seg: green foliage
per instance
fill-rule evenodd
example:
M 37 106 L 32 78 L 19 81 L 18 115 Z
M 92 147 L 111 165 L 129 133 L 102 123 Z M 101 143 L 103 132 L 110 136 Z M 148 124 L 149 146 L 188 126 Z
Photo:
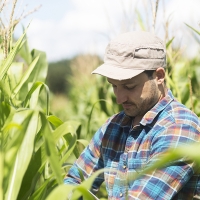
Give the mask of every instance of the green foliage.
M 121 107 L 117 105 L 111 88 L 104 77 L 98 76 L 91 76 L 90 74 L 93 69 L 103 62 L 98 56 L 90 55 L 77 56 L 71 60 L 66 60 L 59 63 L 60 67 L 57 68 L 55 63 L 51 65 L 48 72 L 48 66 L 45 53 L 38 50 L 29 51 L 25 30 L 24 34 L 14 44 L 9 50 L 7 57 L 4 59 L 3 52 L 0 48 L 0 162 L 0 200 L 26 200 L 45 199 L 49 200 L 70 198 L 75 200 L 82 195 L 86 200 L 95 199 L 89 191 L 96 176 L 104 172 L 105 169 L 98 171 L 88 179 L 83 181 L 81 185 L 63 185 L 63 178 L 76 157 L 77 158 L 88 143 L 94 133 L 105 120 L 113 114 L 120 111 Z M 180 101 L 200 116 L 200 105 L 198 100 L 200 97 L 199 89 L 200 79 L 200 61 L 198 57 L 191 59 L 185 59 L 181 56 L 180 51 L 172 47 L 174 36 L 166 44 L 167 49 L 168 65 L 166 74 L 168 86 Z M 161 156 L 158 162 L 141 172 L 141 174 L 133 174 L 134 179 L 145 173 L 150 173 L 151 171 L 164 166 L 171 160 L 175 160 L 186 156 L 196 162 L 199 168 L 200 160 L 199 155 L 195 153 L 199 151 L 199 144 L 180 147 L 175 150 L 170 150 Z M 50 92 L 48 86 L 45 84 L 46 78 L 52 92 L 59 93 L 67 91 L 68 98 L 66 107 L 62 107 L 62 114 L 54 115 L 50 109 Z M 145 28 L 142 17 L 138 12 L 137 14 L 140 25 L 144 31 Z M 102 188 L 98 198 L 106 198 L 105 188 Z M 188 25 L 187 26 L 197 34 L 200 33 Z M 57 83 L 58 78 L 61 82 Z
M 6 58 L 0 61 L 0 111 L 1 116 L 0 121 L 0 168 L 1 172 L 0 177 L 0 200 L 9 199 L 13 200 L 18 199 L 22 200 L 29 199 L 53 199 L 48 195 L 59 185 L 63 186 L 63 178 L 69 166 L 66 162 L 73 152 L 76 157 L 80 156 L 80 151 L 77 144 L 87 145 L 87 141 L 83 140 L 77 140 L 77 135 L 76 133 L 80 126 L 80 122 L 72 121 L 64 122 L 54 115 L 49 115 L 49 90 L 47 86 L 44 82 L 47 74 L 47 63 L 45 53 L 37 50 L 26 51 L 22 48 L 28 49 L 25 39 L 25 32 L 20 39 L 16 42 Z M 85 189 L 79 188 L 88 197 L 90 195 Z M 23 55 L 22 61 L 18 62 L 19 52 Z M 42 93 L 46 93 L 46 98 L 43 99 Z M 72 186 L 64 186 L 69 190 Z
M 198 100 L 200 97 L 199 89 L 200 85 L 200 59 L 197 57 L 192 58 L 194 59 L 189 59 L 184 57 L 180 55 L 180 50 L 174 50 L 172 47 L 172 43 L 174 39 L 173 37 L 166 45 L 168 58 L 167 56 L 167 67 L 166 76 L 167 84 L 168 88 L 170 88 L 179 101 L 195 112 L 199 117 L 200 115 L 200 103 Z
M 61 61 L 56 62 L 52 63 L 49 63 L 49 68 L 47 76 L 47 83 L 51 91 L 56 94 L 61 93 L 67 93 L 68 95 L 70 88 L 70 84 L 67 77 L 69 77 L 71 74 L 70 64 L 70 60 L 63 60 Z

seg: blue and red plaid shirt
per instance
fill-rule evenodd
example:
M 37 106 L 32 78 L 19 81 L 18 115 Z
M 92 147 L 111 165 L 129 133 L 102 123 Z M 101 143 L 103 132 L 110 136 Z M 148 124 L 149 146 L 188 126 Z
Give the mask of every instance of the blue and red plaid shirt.
M 82 170 L 85 178 L 87 178 L 96 171 L 103 168 L 109 169 L 96 179 L 93 184 L 94 188 L 98 189 L 104 180 L 108 194 L 108 199 L 125 199 L 127 194 L 129 199 L 145 200 L 149 199 L 170 200 L 168 199 L 191 200 L 196 195 L 200 195 L 200 175 L 196 174 L 195 164 L 191 162 L 185 162 L 181 160 L 169 163 L 165 168 L 158 169 L 149 174 L 146 174 L 136 180 L 130 179 L 135 172 L 139 172 L 145 167 L 150 165 L 156 161 L 159 155 L 171 147 L 175 148 L 179 145 L 188 144 L 192 142 L 196 142 L 200 140 L 200 122 L 197 116 L 183 105 L 175 100 L 170 90 L 167 95 L 160 101 L 149 111 L 145 114 L 141 121 L 139 126 L 132 127 L 132 122 L 133 118 L 129 117 L 123 112 L 118 113 L 110 118 L 96 133 L 88 146 L 70 169 L 64 180 L 64 184 L 79 184 L 81 181 L 78 168 Z

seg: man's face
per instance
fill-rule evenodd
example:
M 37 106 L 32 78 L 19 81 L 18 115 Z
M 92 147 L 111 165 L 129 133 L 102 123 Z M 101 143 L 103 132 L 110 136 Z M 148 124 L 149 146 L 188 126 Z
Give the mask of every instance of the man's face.
M 138 75 L 132 78 L 133 79 L 121 80 L 121 81 L 108 78 L 108 82 L 112 85 L 114 93 L 116 97 L 117 103 L 122 105 L 124 109 L 124 112 L 129 116 L 142 118 L 146 112 L 152 108 L 159 100 L 160 96 L 160 94 L 157 83 L 156 84 L 155 72 L 152 78 L 150 78 L 144 73 L 142 73 Z

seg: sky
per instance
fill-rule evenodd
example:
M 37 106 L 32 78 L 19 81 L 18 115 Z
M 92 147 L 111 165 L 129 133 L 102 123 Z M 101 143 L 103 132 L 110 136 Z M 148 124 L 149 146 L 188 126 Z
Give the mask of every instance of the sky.
M 196 55 L 199 47 L 199 43 L 195 39 L 192 32 L 185 24 L 186 23 L 200 31 L 200 14 L 199 10 L 200 6 L 200 0 L 159 0 L 155 29 L 152 26 L 153 18 L 151 2 L 155 5 L 155 0 L 18 0 L 18 6 L 16 12 L 16 16 L 19 15 L 22 10 L 26 13 L 41 5 L 39 10 L 29 15 L 18 24 L 15 32 L 16 36 L 20 36 L 22 29 L 22 25 L 26 27 L 30 23 L 27 33 L 29 45 L 31 49 L 35 48 L 46 52 L 48 61 L 53 62 L 73 57 L 78 54 L 86 53 L 92 53 L 97 54 L 103 57 L 106 46 L 110 39 L 123 32 L 138 30 L 143 30 L 154 32 L 165 41 L 166 35 L 166 28 L 164 27 L 168 27 L 168 40 L 174 37 L 173 45 L 180 45 L 188 56 Z M 166 25 L 167 20 L 169 25 L 167 26 Z

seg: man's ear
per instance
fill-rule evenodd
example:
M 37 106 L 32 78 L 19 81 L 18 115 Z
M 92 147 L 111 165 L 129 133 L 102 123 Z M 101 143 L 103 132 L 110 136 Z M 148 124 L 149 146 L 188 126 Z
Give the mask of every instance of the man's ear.
M 156 78 L 156 82 L 157 80 L 158 85 L 163 84 L 165 79 L 165 72 L 164 68 L 160 67 L 156 69 L 156 74 L 155 72 Z

